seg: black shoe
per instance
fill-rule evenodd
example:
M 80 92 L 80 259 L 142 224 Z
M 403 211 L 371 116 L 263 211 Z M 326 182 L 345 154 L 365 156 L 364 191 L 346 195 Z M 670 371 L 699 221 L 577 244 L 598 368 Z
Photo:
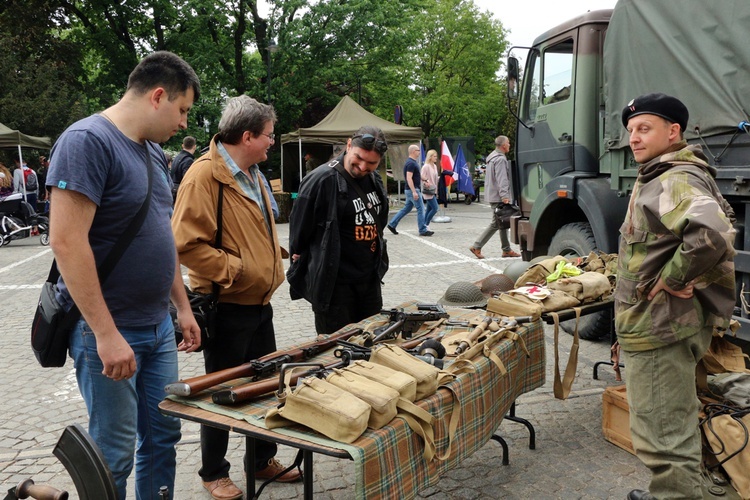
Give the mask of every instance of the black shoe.
M 396 228 L 388 224 L 387 227 L 394 235 L 398 235 L 399 234 L 396 229 Z
M 648 491 L 642 490 L 637 490 L 637 489 L 629 492 L 626 498 L 629 500 L 656 500 Z
M 435 233 L 432 231 L 427 231 L 423 233 L 420 233 L 420 236 L 426 236 L 428 237 L 433 235 Z

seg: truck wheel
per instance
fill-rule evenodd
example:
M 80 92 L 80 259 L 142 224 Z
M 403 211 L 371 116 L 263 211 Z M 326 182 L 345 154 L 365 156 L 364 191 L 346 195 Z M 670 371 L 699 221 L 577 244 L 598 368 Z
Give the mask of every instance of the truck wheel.
M 553 255 L 562 255 L 566 257 L 578 256 L 583 257 L 588 256 L 590 252 L 597 250 L 595 239 L 590 224 L 583 222 L 565 224 L 555 234 L 550 243 L 548 254 Z M 578 327 L 578 331 L 580 338 L 588 340 L 597 340 L 610 334 L 612 319 L 612 311 L 602 311 L 581 317 Z M 575 332 L 576 324 L 575 320 L 561 322 L 562 328 L 571 335 Z

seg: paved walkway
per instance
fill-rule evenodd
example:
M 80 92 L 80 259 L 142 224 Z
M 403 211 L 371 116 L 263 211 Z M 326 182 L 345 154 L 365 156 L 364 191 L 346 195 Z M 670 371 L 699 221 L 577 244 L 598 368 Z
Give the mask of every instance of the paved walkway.
M 630 489 L 647 487 L 649 473 L 635 457 L 604 440 L 601 429 L 602 391 L 609 385 L 617 384 L 609 368 L 600 369 L 600 380 L 592 380 L 592 364 L 608 358 L 608 341 L 594 342 L 582 341 L 577 377 L 571 397 L 564 402 L 552 398 L 552 330 L 547 328 L 547 385 L 518 399 L 517 415 L 530 419 L 537 431 L 536 450 L 528 450 L 528 434 L 523 426 L 505 420 L 499 429 L 510 446 L 510 466 L 502 466 L 500 445 L 492 441 L 417 497 L 434 499 L 535 498 L 624 498 Z M 0 425 L 0 486 L 4 491 L 26 478 L 69 490 L 72 498 L 77 498 L 71 479 L 51 451 L 65 426 L 75 422 L 88 426 L 85 407 L 77 389 L 71 361 L 60 369 L 43 369 L 37 366 L 29 345 L 29 329 L 36 301 L 52 260 L 51 250 L 38 244 L 38 238 L 28 238 L 0 248 L 0 350 L 4 358 L 0 368 L 0 380 L 5 408 Z M 490 207 L 485 204 L 454 203 L 439 214 L 451 217 L 451 223 L 432 223 L 433 238 L 418 237 L 414 211 L 402 220 L 398 228 L 400 235 L 387 234 L 391 266 L 383 289 L 384 307 L 391 308 L 409 299 L 435 303 L 450 284 L 460 280 L 475 281 L 504 269 L 513 259 L 502 259 L 499 237 L 494 237 L 484 249 L 486 260 L 476 260 L 468 249 L 490 220 Z M 273 302 L 278 345 L 282 348 L 314 338 L 313 315 L 306 301 L 291 301 L 285 284 L 276 292 Z M 198 425 L 185 422 L 182 441 L 178 445 L 178 477 L 173 499 L 208 499 L 197 474 L 200 462 Z M 353 462 L 315 455 L 315 494 L 320 499 L 353 499 Z M 241 470 L 244 439 L 235 434 L 230 440 L 231 477 L 239 483 L 244 479 Z M 262 498 L 279 499 L 302 498 L 302 484 L 268 486 Z M 202 374 L 202 355 L 180 355 L 182 378 Z M 278 457 L 287 464 L 294 457 L 294 449 L 282 447 Z M 566 360 L 571 337 L 563 333 L 561 337 L 563 355 Z M 283 245 L 288 242 L 288 224 L 277 227 Z

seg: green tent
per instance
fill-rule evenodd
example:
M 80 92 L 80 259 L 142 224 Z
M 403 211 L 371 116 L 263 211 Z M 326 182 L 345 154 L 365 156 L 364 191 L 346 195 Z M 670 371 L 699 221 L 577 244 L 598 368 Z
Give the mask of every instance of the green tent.
M 383 131 L 389 146 L 387 155 L 392 164 L 401 165 L 406 161 L 408 144 L 419 144 L 423 134 L 421 128 L 399 125 L 379 117 L 366 110 L 348 96 L 344 96 L 333 110 L 317 124 L 308 128 L 302 128 L 281 136 L 282 154 L 282 180 L 287 190 L 296 189 L 303 175 L 303 144 L 327 145 L 329 151 L 334 151 L 337 146 L 344 146 L 349 138 L 363 125 L 375 126 Z M 292 183 L 285 180 L 285 174 L 293 179 Z
M 6 149 L 19 147 L 41 149 L 49 149 L 53 146 L 49 137 L 41 137 L 31 136 L 16 130 L 13 130 L 0 123 L 0 148 Z

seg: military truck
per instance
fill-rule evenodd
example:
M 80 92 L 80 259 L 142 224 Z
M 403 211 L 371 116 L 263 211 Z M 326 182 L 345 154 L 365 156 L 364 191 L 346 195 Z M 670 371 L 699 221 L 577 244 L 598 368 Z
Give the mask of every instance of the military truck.
M 750 321 L 742 300 L 750 293 L 750 232 L 745 231 L 746 220 L 750 220 L 750 65 L 750 44 L 747 39 L 747 28 L 750 24 L 750 3 L 745 0 L 723 0 L 719 2 L 684 0 L 679 2 L 622 0 L 613 9 L 586 12 L 538 36 L 531 47 L 512 47 L 509 52 L 507 71 L 509 104 L 516 103 L 517 132 L 514 143 L 513 180 L 522 215 L 511 223 L 512 240 L 520 245 L 524 261 L 540 255 L 586 255 L 593 250 L 617 253 L 619 231 L 638 169 L 628 145 L 628 135 L 621 122 L 621 110 L 633 98 L 644 93 L 661 92 L 679 97 L 687 106 L 691 115 L 685 136 L 688 142 L 701 144 L 712 165 L 718 168 L 718 187 L 737 213 L 736 235 L 737 304 L 735 315 L 742 325 L 738 337 L 750 342 Z M 579 332 L 583 338 L 597 339 L 610 331 L 611 311 L 583 318 Z M 518 56 L 525 58 L 525 67 L 521 69 Z

